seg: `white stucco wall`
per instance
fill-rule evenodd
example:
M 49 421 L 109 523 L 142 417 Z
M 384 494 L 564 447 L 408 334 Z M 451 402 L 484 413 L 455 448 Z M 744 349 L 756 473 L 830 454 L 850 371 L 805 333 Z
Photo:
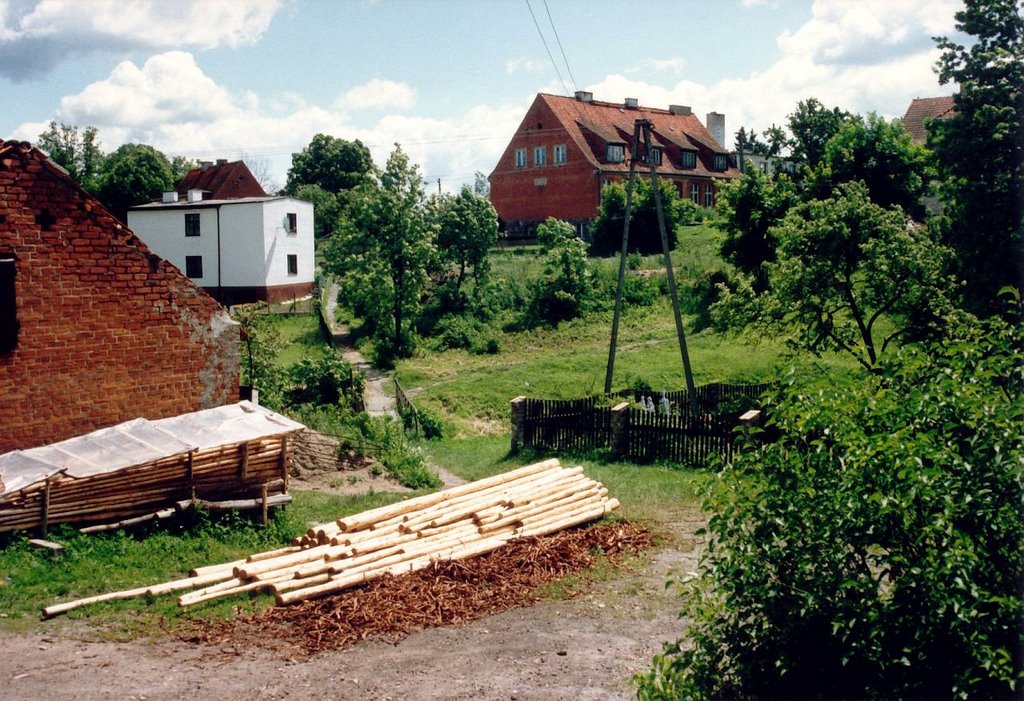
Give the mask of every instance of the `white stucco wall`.
M 190 207 L 181 207 L 172 209 L 132 210 L 128 212 L 128 227 L 155 253 L 177 267 L 182 273 L 186 274 L 186 256 L 200 255 L 203 261 L 203 278 L 192 278 L 200 286 L 214 286 L 218 285 L 217 224 L 216 208 Z M 185 237 L 185 214 L 200 214 L 200 236 Z
M 314 208 L 311 203 L 287 197 L 258 201 L 211 201 L 198 207 L 178 204 L 159 207 L 134 209 L 128 212 L 128 225 L 154 252 L 175 265 L 184 273 L 186 269 L 185 256 L 199 255 L 203 256 L 203 277 L 194 281 L 205 287 L 267 287 L 314 282 Z M 186 213 L 199 213 L 201 234 L 197 237 L 185 237 L 185 217 Z M 288 212 L 297 214 L 297 231 L 289 234 L 286 224 Z M 288 255 L 297 255 L 297 274 L 288 274 Z M 223 267 L 218 270 L 218 259 Z

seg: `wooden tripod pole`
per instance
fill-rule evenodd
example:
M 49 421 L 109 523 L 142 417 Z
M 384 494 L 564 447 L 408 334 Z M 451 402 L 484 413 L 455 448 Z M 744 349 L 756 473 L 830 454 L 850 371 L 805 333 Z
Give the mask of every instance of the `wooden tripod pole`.
M 619 323 L 621 314 L 624 280 L 626 270 L 629 230 L 629 224 L 631 215 L 632 197 L 635 185 L 636 169 L 636 156 L 638 149 L 639 129 L 635 126 L 633 137 L 628 182 L 627 186 L 622 238 L 616 295 L 604 391 L 606 395 L 611 393 Z

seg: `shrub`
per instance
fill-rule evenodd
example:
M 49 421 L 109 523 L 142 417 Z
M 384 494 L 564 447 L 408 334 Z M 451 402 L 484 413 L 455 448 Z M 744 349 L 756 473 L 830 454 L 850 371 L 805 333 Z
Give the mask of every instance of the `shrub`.
M 640 698 L 1008 698 L 1018 695 L 1024 679 L 1021 576 L 1024 569 L 1022 502 L 1024 467 L 1024 355 L 1021 329 L 994 321 L 982 326 L 963 326 L 945 344 L 906 349 L 880 365 L 879 373 L 849 384 L 789 382 L 770 407 L 778 442 L 742 452 L 722 473 L 707 502 L 709 540 L 698 585 L 687 590 L 688 639 L 671 644 L 638 679 Z
M 359 455 L 374 455 L 402 485 L 412 488 L 435 488 L 441 486 L 441 482 L 437 475 L 429 469 L 422 451 L 410 445 L 402 425 L 394 419 L 359 414 L 344 426 L 339 448 L 343 452 L 352 451 Z
M 302 404 L 323 405 L 341 405 L 356 411 L 361 410 L 364 384 L 361 374 L 355 373 L 351 365 L 332 353 L 326 353 L 316 359 L 304 358 L 289 369 L 288 374 L 290 385 L 286 393 L 287 402 L 293 407 Z

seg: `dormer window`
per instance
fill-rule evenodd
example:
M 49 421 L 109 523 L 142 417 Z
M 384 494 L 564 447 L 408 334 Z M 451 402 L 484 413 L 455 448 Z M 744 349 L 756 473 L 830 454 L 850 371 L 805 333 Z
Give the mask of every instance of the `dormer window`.
M 624 161 L 624 145 L 620 144 L 608 144 L 606 151 L 606 160 L 610 163 L 620 163 Z
M 692 151 L 682 151 L 680 157 L 680 168 L 696 168 L 696 152 Z
M 714 170 L 718 171 L 722 171 L 726 170 L 727 164 L 727 156 L 723 154 L 715 154 L 714 159 Z
M 662 149 L 659 147 L 652 147 L 648 153 L 647 162 L 649 165 L 652 164 L 657 166 L 662 164 Z

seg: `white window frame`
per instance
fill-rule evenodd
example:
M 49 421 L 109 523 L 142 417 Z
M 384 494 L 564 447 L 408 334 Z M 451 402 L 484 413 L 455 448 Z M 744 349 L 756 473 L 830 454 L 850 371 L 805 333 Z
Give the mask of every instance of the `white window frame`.
M 567 163 L 567 150 L 565 144 L 556 144 L 553 148 L 553 165 L 561 165 Z
M 711 184 L 709 182 L 705 188 L 705 207 L 709 208 L 714 206 L 714 190 Z
M 606 150 L 606 161 L 610 163 L 622 163 L 625 159 L 625 146 L 622 144 L 616 144 L 608 143 Z
M 696 168 L 697 154 L 692 151 L 684 151 L 681 152 L 680 159 L 680 164 L 681 168 Z
M 547 153 L 546 146 L 536 146 L 533 150 L 533 163 L 535 167 L 546 166 L 547 164 Z
M 728 165 L 728 160 L 726 155 L 722 154 L 715 154 L 714 159 L 714 169 L 717 171 L 723 171 L 727 169 Z
M 655 166 L 662 165 L 663 150 L 659 147 L 652 147 L 649 152 L 648 159 L 649 157 L 649 165 L 652 161 Z
M 527 148 L 517 148 L 515 151 L 515 168 L 525 168 L 527 165 Z
M 690 198 L 694 203 L 699 204 L 700 194 L 700 187 L 699 183 L 690 183 Z

